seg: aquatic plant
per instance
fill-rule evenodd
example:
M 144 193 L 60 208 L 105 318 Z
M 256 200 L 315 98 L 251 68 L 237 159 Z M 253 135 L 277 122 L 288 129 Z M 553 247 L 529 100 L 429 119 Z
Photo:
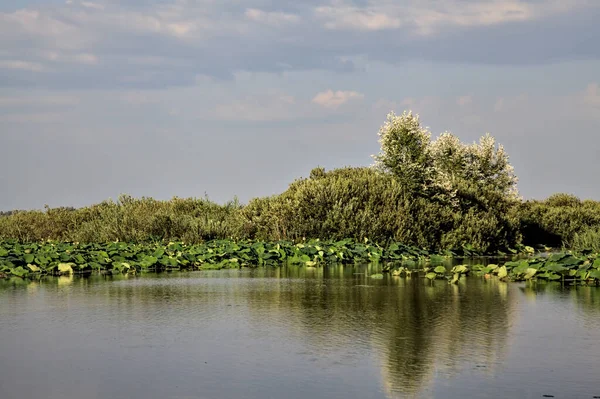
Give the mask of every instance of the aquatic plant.
M 110 273 L 134 273 L 142 271 L 215 269 L 249 267 L 269 265 L 276 266 L 287 263 L 308 266 L 365 262 L 416 260 L 425 260 L 428 255 L 427 251 L 393 242 L 386 247 L 371 243 L 367 240 L 360 242 L 350 240 L 332 241 L 324 241 L 314 240 L 296 243 L 289 241 L 270 242 L 250 240 L 233 241 L 229 240 L 213 240 L 198 244 L 186 244 L 182 242 L 132 244 L 123 242 L 114 242 L 105 244 L 93 243 L 65 243 L 51 242 L 24 244 L 13 241 L 0 242 L 0 274 L 7 276 L 27 277 L 44 274 L 55 275 L 97 272 Z
M 504 281 L 529 281 L 533 282 L 544 281 L 558 281 L 564 284 L 573 285 L 600 285 L 600 254 L 578 255 L 567 253 L 558 253 L 547 256 L 535 256 L 522 259 L 504 262 L 502 265 L 496 264 L 457 265 L 450 269 L 443 266 L 432 267 L 428 266 L 418 269 L 423 276 L 431 281 L 441 279 L 456 284 L 464 276 L 471 275 L 486 278 L 497 278 Z M 399 267 L 391 270 L 392 275 L 401 276 L 405 271 L 405 267 Z

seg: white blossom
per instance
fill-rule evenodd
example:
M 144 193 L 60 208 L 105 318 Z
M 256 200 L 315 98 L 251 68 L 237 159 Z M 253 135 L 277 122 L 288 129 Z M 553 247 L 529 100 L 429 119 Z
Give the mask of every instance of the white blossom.
M 482 193 L 495 193 L 510 201 L 519 199 L 516 176 L 503 146 L 497 145 L 495 140 L 489 133 L 482 137 L 479 142 L 468 145 L 461 142 L 458 137 L 449 132 L 445 132 L 432 142 L 429 130 L 421 126 L 419 116 L 405 110 L 399 117 L 393 113 L 388 114 L 386 121 L 379 131 L 380 153 L 373 156 L 375 160 L 374 167 L 393 173 L 407 189 L 416 189 L 423 192 L 433 189 L 437 192 L 442 192 L 451 202 L 456 204 L 457 192 L 462 188 L 468 187 Z

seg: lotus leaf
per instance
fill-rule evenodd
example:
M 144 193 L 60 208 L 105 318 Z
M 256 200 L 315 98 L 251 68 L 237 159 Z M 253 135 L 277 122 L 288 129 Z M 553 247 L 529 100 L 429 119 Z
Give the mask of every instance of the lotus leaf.
M 530 268 L 528 269 L 527 269 L 524 277 L 527 281 L 528 280 L 534 277 L 538 270 L 534 268 Z
M 436 268 L 435 266 L 434 272 L 440 274 L 445 274 L 447 271 L 446 267 L 442 266 L 437 266 Z
M 430 280 L 434 280 L 437 276 L 437 274 L 436 273 L 430 272 L 425 275 L 426 278 Z
M 468 273 L 469 269 L 467 265 L 457 265 L 459 266 L 455 266 L 450 272 L 462 274 Z
M 501 266 L 503 267 L 498 268 L 497 274 L 499 278 L 503 278 L 507 277 L 508 273 L 506 266 Z
M 11 270 L 11 274 L 18 277 L 24 277 L 28 275 L 29 273 L 29 271 L 20 266 L 16 267 Z
M 27 267 L 31 272 L 39 272 L 40 270 L 41 269 L 37 266 L 32 264 L 28 264 Z
M 57 266 L 57 268 L 60 274 L 69 274 L 73 273 L 73 268 L 74 264 L 72 263 L 59 263 Z

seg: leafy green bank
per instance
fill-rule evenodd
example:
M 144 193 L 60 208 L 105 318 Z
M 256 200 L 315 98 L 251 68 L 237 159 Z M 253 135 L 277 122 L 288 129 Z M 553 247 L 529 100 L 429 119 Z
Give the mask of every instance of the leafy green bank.
M 80 208 L 47 208 L 43 211 L 12 211 L 0 214 L 0 240 L 9 252 L 21 245 L 40 245 L 42 249 L 52 244 L 34 244 L 48 241 L 79 244 L 54 244 L 74 247 L 87 253 L 111 245 L 131 245 L 135 253 L 147 255 L 165 242 L 178 242 L 192 252 L 215 245 L 239 246 L 248 249 L 260 242 L 268 253 L 277 245 L 292 246 L 318 239 L 328 243 L 346 241 L 357 248 L 368 238 L 369 245 L 378 246 L 384 255 L 391 243 L 429 254 L 452 253 L 461 255 L 506 253 L 529 246 L 563 247 L 579 252 L 600 252 L 600 202 L 580 199 L 568 194 L 556 194 L 543 201 L 522 201 L 517 190 L 517 178 L 504 149 L 489 134 L 472 144 L 463 143 L 454 135 L 446 132 L 434 138 L 413 113 L 406 112 L 401 115 L 390 114 L 379 132 L 380 150 L 372 167 L 348 167 L 327 171 L 322 168 L 314 168 L 308 177 L 296 180 L 281 194 L 252 200 L 244 205 L 235 200 L 221 205 L 204 198 L 173 199 L 165 201 L 123 195 L 117 200 Z M 85 259 L 84 263 L 93 269 L 98 262 Z M 121 263 L 145 262 L 124 257 Z M 231 259 L 244 260 L 234 250 Z M 255 265 L 261 258 L 257 257 L 247 261 Z M 15 262 L 0 255 L 1 262 Z M 70 259 L 63 262 L 81 264 Z
M 556 254 L 506 261 L 501 265 L 494 264 L 464 265 L 449 266 L 449 254 L 444 255 L 430 254 L 423 250 L 392 242 L 385 247 L 367 242 L 360 243 L 349 240 L 322 242 L 317 240 L 303 243 L 294 243 L 287 241 L 272 242 L 215 240 L 199 244 L 168 243 L 138 244 L 119 242 L 103 244 L 59 243 L 42 243 L 22 244 L 15 242 L 5 242 L 0 245 L 0 277 L 40 278 L 45 275 L 89 274 L 95 272 L 107 274 L 134 274 L 146 271 L 199 270 L 249 267 L 265 265 L 278 266 L 285 264 L 309 267 L 365 262 L 382 263 L 382 272 L 407 278 L 420 277 L 431 280 L 444 279 L 451 283 L 457 283 L 465 276 L 471 274 L 482 277 L 516 281 L 558 281 L 572 285 L 598 285 L 600 281 L 600 255 L 588 255 Z M 384 278 L 384 274 L 374 274 L 371 279 Z

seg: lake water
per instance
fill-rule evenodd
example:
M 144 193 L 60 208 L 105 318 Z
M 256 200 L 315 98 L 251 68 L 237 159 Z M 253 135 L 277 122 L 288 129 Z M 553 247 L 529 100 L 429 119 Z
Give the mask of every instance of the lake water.
M 563 288 L 558 284 L 507 283 L 470 277 L 453 286 L 438 280 L 433 285 L 419 278 L 404 279 L 387 275 L 382 281 L 366 277 L 378 270 L 367 265 L 310 269 L 289 267 L 264 269 L 166 273 L 131 276 L 105 276 L 45 278 L 40 282 L 0 281 L 0 399 L 175 398 L 406 398 L 540 398 L 547 394 L 559 398 L 592 398 L 600 395 L 600 287 Z

